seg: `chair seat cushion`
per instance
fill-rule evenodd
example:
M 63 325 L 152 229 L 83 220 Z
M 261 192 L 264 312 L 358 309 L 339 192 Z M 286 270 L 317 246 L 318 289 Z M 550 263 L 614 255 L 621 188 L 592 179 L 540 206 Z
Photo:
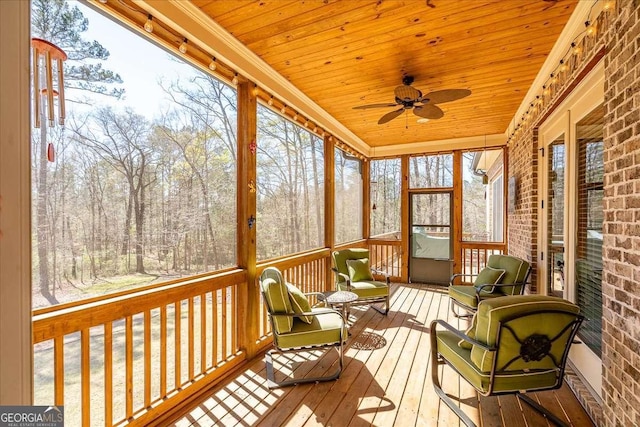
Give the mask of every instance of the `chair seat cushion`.
M 474 286 L 462 285 L 453 285 L 448 287 L 449 297 L 469 307 L 477 308 L 476 289 Z M 504 296 L 504 295 L 496 293 L 492 293 L 488 291 L 482 290 L 480 293 L 482 299 L 488 298 Z
M 370 280 L 366 281 L 351 282 L 351 287 L 350 291 L 358 295 L 359 298 L 363 298 L 384 297 L 389 294 L 389 289 L 388 285 L 384 282 Z M 348 290 L 346 282 L 336 284 L 338 289 L 344 291 Z
M 339 344 L 341 336 L 341 326 L 343 329 L 341 338 L 346 339 L 347 335 L 347 329 L 339 313 L 331 310 L 329 313 L 312 316 L 313 320 L 310 324 L 305 323 L 296 319 L 290 332 L 278 335 L 274 337 L 277 341 L 277 346 L 282 349 L 306 347 L 316 346 L 330 344 Z M 313 308 L 311 312 L 326 312 L 330 310 L 325 308 Z
M 456 370 L 480 392 L 485 393 L 489 392 L 490 378 L 489 372 L 481 372 L 471 358 L 471 350 L 462 347 L 458 344 L 459 338 L 451 332 L 445 330 L 437 332 L 437 341 L 438 351 L 450 364 Z M 557 369 L 541 369 L 543 370 L 526 372 L 518 370 L 496 373 L 492 392 L 513 392 L 523 390 L 533 391 L 537 389 L 546 389 L 554 386 L 557 382 Z

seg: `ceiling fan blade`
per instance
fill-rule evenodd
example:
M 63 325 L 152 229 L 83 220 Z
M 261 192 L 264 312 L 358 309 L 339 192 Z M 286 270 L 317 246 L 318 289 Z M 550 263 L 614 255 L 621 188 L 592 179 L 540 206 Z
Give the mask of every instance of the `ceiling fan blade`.
M 429 119 L 438 119 L 443 117 L 444 113 L 440 108 L 435 105 L 431 104 L 427 104 L 420 106 L 414 106 L 413 113 L 418 116 Z
M 382 103 L 378 104 L 372 104 L 364 105 L 353 107 L 353 109 L 360 109 L 379 108 L 383 108 L 394 107 L 398 105 L 399 104 L 391 103 L 387 103 L 383 104 Z
M 379 119 L 378 124 L 384 124 L 401 115 L 404 110 L 404 108 L 400 108 L 400 109 L 390 112 L 384 115 Z
M 444 90 L 434 91 L 426 94 L 422 99 L 423 102 L 431 104 L 436 104 L 454 101 L 458 100 L 470 95 L 472 91 L 465 89 L 446 89 Z
M 422 93 L 418 90 L 410 86 L 406 85 L 402 85 L 397 87 L 393 90 L 395 95 L 399 100 L 406 101 L 414 101 L 421 97 Z

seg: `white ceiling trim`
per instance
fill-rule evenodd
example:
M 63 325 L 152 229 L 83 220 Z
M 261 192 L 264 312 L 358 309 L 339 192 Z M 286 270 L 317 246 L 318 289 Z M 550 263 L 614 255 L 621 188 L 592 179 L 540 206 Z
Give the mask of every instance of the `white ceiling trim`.
M 491 135 L 486 135 L 486 140 L 484 135 L 478 136 L 452 139 L 415 143 L 372 147 L 370 154 L 370 158 L 389 157 L 410 154 L 414 154 L 438 152 L 450 152 L 454 149 L 458 150 L 481 149 L 487 147 L 493 147 L 506 145 L 507 137 L 503 134 L 493 134 Z
M 192 43 L 196 44 L 204 48 L 209 47 L 212 56 L 216 56 L 234 68 L 236 72 L 256 83 L 266 91 L 273 94 L 289 106 L 310 119 L 339 139 L 366 155 L 371 151 L 368 145 L 296 87 L 221 26 L 190 2 L 182 0 L 135 0 L 138 5 L 154 16 L 171 25 Z

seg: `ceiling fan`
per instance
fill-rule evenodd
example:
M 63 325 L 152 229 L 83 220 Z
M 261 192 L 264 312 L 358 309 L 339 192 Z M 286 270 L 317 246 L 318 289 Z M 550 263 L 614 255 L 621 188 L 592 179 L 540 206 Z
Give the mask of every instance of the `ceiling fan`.
M 401 108 L 390 112 L 384 115 L 379 119 L 378 124 L 384 124 L 399 116 L 406 110 L 413 109 L 413 113 L 420 117 L 428 119 L 438 119 L 443 117 L 444 113 L 436 104 L 454 101 L 461 99 L 471 94 L 471 91 L 466 89 L 447 89 L 430 92 L 423 96 L 421 91 L 411 86 L 414 80 L 414 76 L 404 75 L 402 81 L 403 85 L 398 86 L 394 89 L 395 99 L 395 103 L 391 103 L 371 104 L 353 107 L 355 109 L 383 108 L 401 106 Z

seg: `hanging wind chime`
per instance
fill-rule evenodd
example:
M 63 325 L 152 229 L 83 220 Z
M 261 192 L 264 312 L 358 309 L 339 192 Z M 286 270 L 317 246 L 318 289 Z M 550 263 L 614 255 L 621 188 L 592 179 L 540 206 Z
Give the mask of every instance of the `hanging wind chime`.
M 34 127 L 41 129 L 42 145 L 46 144 L 46 128 L 40 124 L 46 118 L 49 123 L 49 127 L 55 127 L 55 105 L 54 98 L 57 97 L 58 111 L 58 122 L 60 126 L 64 126 L 65 114 L 63 63 L 67 58 L 66 53 L 57 46 L 45 40 L 37 38 L 31 38 L 31 44 L 33 51 L 33 61 L 32 68 L 33 72 L 34 114 Z M 51 163 L 56 159 L 53 144 L 49 141 L 46 152 L 47 158 Z M 56 72 L 55 84 L 57 84 L 54 89 L 54 67 Z

